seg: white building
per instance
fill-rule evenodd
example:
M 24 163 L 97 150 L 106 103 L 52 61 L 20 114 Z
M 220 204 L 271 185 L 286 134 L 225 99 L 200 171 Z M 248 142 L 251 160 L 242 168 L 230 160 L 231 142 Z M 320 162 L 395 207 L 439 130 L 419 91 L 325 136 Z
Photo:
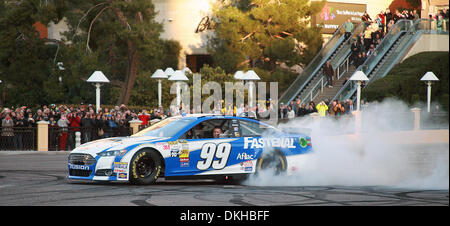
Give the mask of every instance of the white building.
M 207 29 L 200 31 L 197 30 L 200 24 L 200 28 L 205 28 L 204 23 L 199 24 L 206 21 L 211 15 L 211 4 L 217 0 L 152 0 L 158 14 L 156 18 L 158 22 L 162 23 L 164 27 L 164 31 L 161 35 L 162 38 L 176 40 L 180 42 L 182 49 L 179 58 L 179 69 L 187 66 L 195 73 L 205 63 L 213 62 L 211 58 L 208 54 L 206 47 L 208 35 L 212 35 L 214 31 Z M 392 0 L 328 0 L 328 2 L 337 2 L 359 4 L 363 4 L 367 5 L 367 11 L 371 17 L 375 18 L 378 13 L 388 7 Z
M 178 41 L 182 47 L 179 59 L 178 69 L 188 66 L 193 72 L 197 72 L 201 68 L 204 63 L 211 63 L 212 59 L 209 55 L 206 48 L 207 40 L 209 35 L 213 35 L 213 30 L 208 28 L 208 21 L 212 13 L 212 4 L 219 0 L 152 0 L 157 12 L 156 21 L 163 23 L 164 31 L 160 36 L 164 39 L 170 39 Z M 377 14 L 387 9 L 393 0 L 328 0 L 329 3 L 334 3 L 334 5 L 341 5 L 345 8 L 346 5 L 352 4 L 360 6 L 365 4 L 365 9 L 374 20 Z M 422 14 L 428 14 L 444 7 L 448 8 L 448 1 L 438 0 L 423 0 L 421 4 L 427 8 L 422 9 Z M 56 25 L 50 24 L 48 30 L 49 38 L 54 39 L 61 39 L 60 32 L 68 28 L 62 23 Z M 324 34 L 325 41 L 331 34 Z
M 210 4 L 216 0 L 152 0 L 158 14 L 155 20 L 163 24 L 164 30 L 160 38 L 176 40 L 181 44 L 182 48 L 179 58 L 179 69 L 188 66 L 193 72 L 197 72 L 202 67 L 203 63 L 210 63 L 212 60 L 208 54 L 206 49 L 207 37 L 213 34 L 212 30 L 206 28 L 207 23 L 211 15 L 211 8 L 212 4 Z

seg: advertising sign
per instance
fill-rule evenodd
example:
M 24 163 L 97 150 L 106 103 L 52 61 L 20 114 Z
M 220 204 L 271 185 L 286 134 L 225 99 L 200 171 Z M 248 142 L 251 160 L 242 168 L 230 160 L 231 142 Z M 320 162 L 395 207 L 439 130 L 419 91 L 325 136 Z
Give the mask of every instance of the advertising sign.
M 367 8 L 366 4 L 341 3 L 341 2 L 327 2 L 320 13 L 317 14 L 312 17 L 312 24 L 318 26 L 322 23 L 324 24 L 322 29 L 323 33 L 330 34 L 334 33 L 337 28 L 344 23 L 345 23 L 348 18 L 350 18 L 352 22 L 357 23 L 361 22 L 361 18 Z

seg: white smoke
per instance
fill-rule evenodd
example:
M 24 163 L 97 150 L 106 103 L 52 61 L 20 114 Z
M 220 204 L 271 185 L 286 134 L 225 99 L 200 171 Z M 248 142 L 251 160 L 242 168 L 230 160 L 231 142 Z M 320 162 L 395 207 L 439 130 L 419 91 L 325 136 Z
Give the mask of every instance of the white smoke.
M 311 137 L 314 153 L 306 155 L 295 163 L 296 171 L 289 175 L 274 176 L 271 170 L 262 171 L 256 176 L 251 176 L 244 184 L 254 186 L 385 186 L 401 188 L 432 189 L 449 189 L 449 144 L 435 145 L 419 145 L 405 144 L 389 134 L 413 129 L 413 114 L 408 106 L 399 100 L 389 99 L 377 104 L 370 104 L 363 112 L 362 119 L 363 123 L 360 135 L 353 135 L 355 126 L 354 119 L 350 117 L 337 119 L 325 118 L 314 120 L 310 117 L 299 118 L 279 127 L 298 128 L 311 128 Z

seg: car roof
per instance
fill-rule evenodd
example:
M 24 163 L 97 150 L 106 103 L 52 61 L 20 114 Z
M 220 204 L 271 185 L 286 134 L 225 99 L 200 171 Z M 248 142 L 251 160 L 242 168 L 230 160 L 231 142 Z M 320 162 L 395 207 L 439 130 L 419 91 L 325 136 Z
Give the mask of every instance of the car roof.
M 200 118 L 213 119 L 218 118 L 216 119 L 225 118 L 231 118 L 242 119 L 246 119 L 250 120 L 259 121 L 253 118 L 242 117 L 230 115 L 214 114 L 184 114 L 186 115 L 181 115 L 175 116 L 173 117 L 186 118 L 195 118 L 199 119 Z

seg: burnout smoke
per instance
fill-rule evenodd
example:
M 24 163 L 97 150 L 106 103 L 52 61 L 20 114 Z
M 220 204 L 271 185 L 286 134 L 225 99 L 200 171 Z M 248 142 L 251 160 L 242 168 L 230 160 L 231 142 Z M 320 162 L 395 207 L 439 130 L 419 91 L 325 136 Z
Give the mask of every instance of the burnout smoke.
M 313 153 L 304 156 L 301 161 L 295 163 L 296 170 L 291 174 L 285 175 L 273 175 L 272 170 L 265 170 L 249 178 L 244 184 L 254 186 L 382 186 L 405 188 L 430 189 L 448 189 L 449 185 L 449 144 L 408 144 L 408 137 L 401 137 L 397 134 L 413 129 L 413 114 L 406 104 L 397 100 L 389 99 L 379 103 L 373 103 L 362 112 L 362 126 L 360 135 L 354 135 L 355 123 L 353 117 L 344 117 L 337 119 L 326 117 L 315 120 L 311 117 L 298 118 L 278 127 L 282 128 L 309 128 L 311 132 L 310 134 L 313 149 Z M 298 129 L 298 132 L 305 131 Z M 288 168 L 293 167 L 292 163 Z

